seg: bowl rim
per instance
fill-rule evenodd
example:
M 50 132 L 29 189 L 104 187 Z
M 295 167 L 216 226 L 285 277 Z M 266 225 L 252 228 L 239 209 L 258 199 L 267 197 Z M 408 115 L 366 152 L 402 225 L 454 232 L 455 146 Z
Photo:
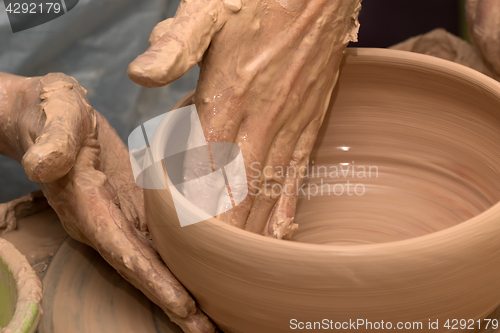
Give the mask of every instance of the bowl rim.
M 14 314 L 8 325 L 2 329 L 22 333 L 30 333 L 36 330 L 41 319 L 43 312 L 41 307 L 42 297 L 42 285 L 41 281 L 25 257 L 15 247 L 12 243 L 0 238 L 0 254 L 1 260 L 15 279 L 17 294 L 17 300 Z
M 346 253 L 346 249 L 352 255 L 365 253 L 369 251 L 383 252 L 387 253 L 401 250 L 403 248 L 420 248 L 424 246 L 430 247 L 441 240 L 459 238 L 465 233 L 500 221 L 500 201 L 481 213 L 454 226 L 432 233 L 406 239 L 387 242 L 366 244 L 344 245 L 319 244 L 289 241 L 268 237 L 231 226 L 213 217 L 193 225 L 183 227 L 188 228 L 203 224 L 215 227 L 221 232 L 232 234 L 237 239 L 245 239 L 259 243 L 267 243 L 270 247 L 277 243 L 283 249 L 310 251 L 314 252 L 327 250 L 337 253 Z M 460 79 L 470 85 L 474 85 L 497 98 L 500 106 L 500 82 L 493 79 L 471 68 L 446 60 L 432 56 L 406 51 L 377 48 L 347 48 L 340 69 L 340 75 L 342 75 L 342 67 L 348 64 L 372 63 L 377 61 L 386 66 L 405 68 L 409 65 L 415 68 L 424 68 L 426 72 L 444 73 L 451 79 Z M 173 110 L 193 104 L 192 99 L 196 89 L 188 93 L 174 105 Z M 157 132 L 162 126 L 162 122 L 158 127 Z M 500 237 L 500 227 L 497 233 Z M 156 154 L 154 149 L 152 154 Z

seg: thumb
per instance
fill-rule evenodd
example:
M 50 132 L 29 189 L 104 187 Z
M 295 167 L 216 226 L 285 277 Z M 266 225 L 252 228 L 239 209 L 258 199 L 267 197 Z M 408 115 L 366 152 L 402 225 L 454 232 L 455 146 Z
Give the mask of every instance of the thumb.
M 174 18 L 161 22 L 153 31 L 150 38 L 151 47 L 146 52 L 135 59 L 128 67 L 128 76 L 136 83 L 148 87 L 158 87 L 163 86 L 179 78 L 191 68 L 201 61 L 203 55 L 208 48 L 215 34 L 223 27 L 231 13 L 238 12 L 241 8 L 241 0 L 183 0 L 180 5 Z
M 83 90 L 74 79 L 58 73 L 46 75 L 40 79 L 41 90 L 40 95 L 40 102 L 37 113 L 45 119 L 45 125 L 23 157 L 21 163 L 30 180 L 38 182 L 49 182 L 59 179 L 69 172 L 75 161 L 77 153 L 87 140 L 95 135 L 96 121 L 95 111 L 82 96 Z

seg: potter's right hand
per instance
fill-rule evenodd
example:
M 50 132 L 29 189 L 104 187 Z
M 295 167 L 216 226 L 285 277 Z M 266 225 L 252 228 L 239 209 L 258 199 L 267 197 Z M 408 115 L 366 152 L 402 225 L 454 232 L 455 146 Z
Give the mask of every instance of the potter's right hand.
M 65 230 L 75 239 L 92 247 L 127 280 L 157 304 L 186 332 L 201 333 L 214 331 L 214 325 L 197 307 L 190 295 L 168 269 L 160 258 L 148 237 L 144 211 L 143 192 L 134 181 L 127 148 L 103 116 L 90 106 L 85 89 L 81 87 L 75 79 L 59 73 L 37 78 L 26 78 L 0 73 L 0 152 L 13 158 L 22 164 L 29 178 L 38 183 L 49 203 L 58 215 Z
M 219 218 L 230 224 L 255 232 L 278 238 L 289 238 L 296 229 L 294 221 L 296 203 L 305 168 L 327 109 L 332 91 L 336 82 L 343 52 L 348 42 L 356 39 L 358 24 L 357 19 L 361 0 L 192 0 L 181 2 L 175 17 L 157 25 L 150 37 L 151 47 L 130 64 L 128 74 L 134 82 L 149 87 L 166 85 L 183 75 L 189 69 L 201 61 L 201 73 L 194 99 L 207 142 L 230 142 L 240 145 L 245 163 L 247 178 L 230 190 L 247 188 L 249 193 L 245 200 Z

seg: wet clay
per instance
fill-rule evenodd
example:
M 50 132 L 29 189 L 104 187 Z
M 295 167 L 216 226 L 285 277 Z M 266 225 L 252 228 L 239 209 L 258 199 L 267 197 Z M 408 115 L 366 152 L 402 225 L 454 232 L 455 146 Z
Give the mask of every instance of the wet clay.
M 500 160 L 498 156 L 500 137 L 500 84 L 474 70 L 436 58 L 408 52 L 376 49 L 349 49 L 345 58 L 338 85 L 333 93 L 328 114 L 311 157 L 315 166 L 378 166 L 378 177 L 364 178 L 349 176 L 322 180 L 330 184 L 362 183 L 366 189 L 363 195 L 326 195 L 300 199 L 297 216 L 299 231 L 291 241 L 276 240 L 234 228 L 213 218 L 181 229 L 176 213 L 196 213 L 196 208 L 185 201 L 185 210 L 175 211 L 169 190 L 145 190 L 145 202 L 149 225 L 159 252 L 171 271 L 195 297 L 201 308 L 224 332 L 284 332 L 289 330 L 291 317 L 303 321 L 320 321 L 327 317 L 340 322 L 360 318 L 381 322 L 445 320 L 452 318 L 484 318 L 500 304 L 500 246 L 496 240 L 500 238 L 500 176 Z M 161 156 L 164 146 L 152 148 L 153 154 Z M 322 177 L 311 177 L 306 182 L 320 184 Z M 156 181 L 165 181 L 161 168 L 155 176 Z M 163 139 L 168 140 L 168 133 L 163 133 Z M 434 332 L 447 331 L 442 327 Z
M 264 173 L 258 174 L 255 170 L 290 166 L 299 167 L 306 164 L 329 103 L 330 97 L 338 76 L 338 68 L 347 44 L 356 40 L 359 27 L 358 14 L 361 8 L 361 0 L 339 0 L 335 1 L 317 0 L 271 0 L 253 1 L 236 1 L 183 1 L 174 18 L 161 23 L 153 32 L 150 40 L 152 47 L 129 66 L 128 74 L 135 82 L 150 87 L 164 85 L 176 79 L 196 63 L 200 62 L 200 77 L 194 100 L 207 142 L 228 142 L 237 144 L 241 149 L 245 163 L 247 179 L 240 179 L 231 190 L 237 192 L 246 189 L 254 194 L 258 188 L 265 189 L 277 184 L 295 187 L 303 181 L 297 176 L 266 177 Z M 244 201 L 218 218 L 230 225 L 276 238 L 291 237 L 298 227 L 293 223 L 297 196 L 291 191 L 280 196 L 247 196 Z M 186 179 L 196 179 L 191 173 L 197 173 L 197 156 L 188 156 L 186 165 L 196 166 L 187 171 Z M 198 196 L 196 189 L 185 188 L 186 196 L 195 201 Z M 248 185 L 254 179 L 254 187 Z
M 0 239 L 0 263 L 7 266 L 10 273 L 14 278 L 17 295 L 17 300 L 15 306 L 15 311 L 11 320 L 5 328 L 0 328 L 0 333 L 12 333 L 19 332 L 22 328 L 26 329 L 32 327 L 34 332 L 43 313 L 41 308 L 42 298 L 42 283 L 23 255 L 10 243 L 3 239 Z
M 149 300 L 137 289 L 129 283 L 94 250 L 86 245 L 69 238 L 61 245 L 43 278 L 44 290 L 44 318 L 39 329 L 39 333 L 134 333 L 141 332 L 154 333 L 181 333 L 182 331 L 176 324 L 172 323 L 159 307 L 155 305 Z
M 40 277 L 43 274 L 50 260 L 63 241 L 68 235 L 62 226 L 55 212 L 51 209 L 47 209 L 42 212 L 20 219 L 16 229 L 7 233 L 4 233 L 1 237 L 15 245 L 18 250 L 24 255 L 30 264 L 35 270 Z
M 80 86 L 76 80 L 61 73 L 54 73 L 41 77 L 34 77 L 28 78 L 4 73 L 0 73 L 0 93 L 4 95 L 0 108 L 0 153 L 12 158 L 21 163 L 30 180 L 38 182 L 49 182 L 59 179 L 68 173 L 73 166 L 79 149 L 95 134 L 96 126 L 96 115 L 86 99 L 86 90 Z
M 236 185 L 236 190 L 254 180 L 254 186 L 247 187 L 250 193 L 255 195 L 256 188 L 266 189 L 275 184 L 291 187 L 295 184 L 300 184 L 302 180 L 298 175 L 275 177 L 263 173 L 259 176 L 254 169 L 263 170 L 266 166 L 274 168 L 292 166 L 298 168 L 306 163 L 324 117 L 333 88 L 336 83 L 340 62 L 348 42 L 356 40 L 359 26 L 357 19 L 361 6 L 359 1 L 289 1 L 267 1 L 255 2 L 240 12 L 238 20 L 229 21 L 217 36 L 202 63 L 199 82 L 194 99 L 205 135 L 209 142 L 234 142 L 240 147 L 245 161 L 247 178 Z M 288 191 L 293 194 L 249 196 L 240 204 L 219 217 L 224 222 L 254 232 L 277 238 L 291 237 L 298 227 L 293 223 L 296 203 L 295 191 Z M 247 46 L 241 45 L 240 40 L 245 40 Z

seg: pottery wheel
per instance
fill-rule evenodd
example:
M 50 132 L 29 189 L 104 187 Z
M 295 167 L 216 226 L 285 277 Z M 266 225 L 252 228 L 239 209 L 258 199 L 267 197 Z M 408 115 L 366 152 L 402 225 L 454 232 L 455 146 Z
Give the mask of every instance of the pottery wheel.
M 2 237 L 15 244 L 28 259 L 33 266 L 44 268 L 36 270 L 43 273 L 46 259 L 54 254 L 43 277 L 43 288 L 44 296 L 43 305 L 44 315 L 38 333 L 146 333 L 154 332 L 163 333 L 182 333 L 181 329 L 170 321 L 163 311 L 146 298 L 143 294 L 126 281 L 93 249 L 72 239 L 64 232 L 57 216 L 51 209 L 20 220 L 17 230 Z M 500 307 L 487 317 L 500 320 Z M 480 333 L 500 333 L 500 329 L 495 330 L 489 329 Z M 466 332 L 477 332 L 475 329 Z
M 152 332 L 165 333 L 182 333 L 181 329 L 170 321 L 160 308 L 147 299 L 144 295 L 120 276 L 95 250 L 68 237 L 56 252 L 43 278 L 44 296 L 43 304 L 44 316 L 38 331 L 40 333 L 130 333 Z
M 44 299 L 43 303 L 44 317 L 38 331 L 40 333 L 147 333 L 151 332 L 166 333 L 182 333 L 181 329 L 169 320 L 160 308 L 147 299 L 144 295 L 125 280 L 93 249 L 68 237 L 63 243 L 54 256 L 43 278 L 44 290 Z M 487 318 L 495 318 L 500 320 L 500 307 Z M 480 332 L 485 333 L 500 333 L 500 329 L 489 329 Z

